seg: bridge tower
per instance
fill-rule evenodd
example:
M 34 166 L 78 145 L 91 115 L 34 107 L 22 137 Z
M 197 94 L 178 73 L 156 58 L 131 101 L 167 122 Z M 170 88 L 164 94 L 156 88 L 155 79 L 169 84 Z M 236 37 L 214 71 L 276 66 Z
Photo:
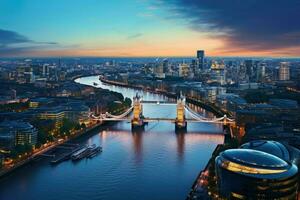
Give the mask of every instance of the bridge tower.
M 185 96 L 184 98 L 181 94 L 180 98 L 177 99 L 177 115 L 175 123 L 175 130 L 186 130 L 187 126 L 187 124 L 185 116 Z
M 143 117 L 144 119 L 143 114 L 143 107 L 141 102 L 141 98 L 137 93 L 135 97 L 133 97 L 133 117 L 131 121 L 132 127 L 133 128 L 139 127 L 143 127 L 144 124 Z
M 227 123 L 227 115 L 225 113 L 223 121 L 223 125 L 225 125 L 226 127 Z

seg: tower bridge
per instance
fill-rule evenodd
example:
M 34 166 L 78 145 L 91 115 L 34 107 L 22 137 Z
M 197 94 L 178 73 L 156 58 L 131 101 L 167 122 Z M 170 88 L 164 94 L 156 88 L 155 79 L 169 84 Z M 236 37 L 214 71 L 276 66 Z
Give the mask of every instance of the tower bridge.
M 187 123 L 185 117 L 185 99 L 181 94 L 179 99 L 178 97 L 177 104 L 177 108 L 175 124 L 175 129 L 178 130 L 182 129 L 186 130 L 187 126 Z
M 169 101 L 143 101 L 141 97 L 137 94 L 133 98 L 133 102 L 132 106 L 128 110 L 123 113 L 119 115 L 113 115 L 107 112 L 98 116 L 91 114 L 90 117 L 92 120 L 109 121 L 126 121 L 131 122 L 132 128 L 133 129 L 142 127 L 149 122 L 164 121 L 171 122 L 175 124 L 175 130 L 186 130 L 187 126 L 187 123 L 194 123 L 198 122 L 203 123 L 215 123 L 227 125 L 234 124 L 234 120 L 229 118 L 225 115 L 219 118 L 207 118 L 200 115 L 196 112 L 186 105 L 185 97 L 181 95 L 177 100 L 177 102 Z M 144 117 L 143 112 L 143 104 L 167 105 L 176 105 L 176 119 L 168 118 L 152 118 Z M 186 118 L 186 113 L 188 113 L 192 118 Z M 133 113 L 131 118 L 129 117 L 129 113 Z
M 144 124 L 143 108 L 143 104 L 141 102 L 141 97 L 136 94 L 136 95 L 133 99 L 133 117 L 131 122 L 132 126 L 132 128 L 139 127 L 143 126 Z

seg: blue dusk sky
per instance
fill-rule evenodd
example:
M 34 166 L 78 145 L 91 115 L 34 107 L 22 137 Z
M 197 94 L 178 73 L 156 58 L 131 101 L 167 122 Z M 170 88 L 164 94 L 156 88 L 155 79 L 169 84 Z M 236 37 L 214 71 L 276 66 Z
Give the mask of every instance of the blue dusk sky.
M 294 0 L 176 0 L 46 0 L 0 0 L 0 56 L 4 57 L 15 56 L 149 56 L 194 56 L 196 49 L 204 49 L 210 56 L 300 56 L 300 0 Z

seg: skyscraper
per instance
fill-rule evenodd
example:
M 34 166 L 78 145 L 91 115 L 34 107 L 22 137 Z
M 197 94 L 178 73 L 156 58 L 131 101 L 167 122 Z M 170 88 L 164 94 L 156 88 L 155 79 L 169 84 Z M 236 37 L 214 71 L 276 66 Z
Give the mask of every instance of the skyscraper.
M 44 64 L 42 67 L 42 73 L 43 77 L 45 77 L 49 75 L 49 64 Z
M 218 62 L 214 60 L 213 59 L 211 66 L 211 75 L 210 73 L 211 79 L 212 81 L 220 83 L 222 85 L 226 84 L 226 79 L 225 75 L 226 75 L 225 65 L 223 61 L 219 62 Z
M 286 81 L 290 79 L 290 74 L 289 63 L 287 62 L 282 62 L 280 63 L 279 74 L 279 80 L 284 81 Z
M 168 73 L 169 71 L 169 64 L 167 59 L 164 59 L 163 62 L 162 66 L 163 64 L 163 73 Z
M 157 64 L 156 62 L 155 72 L 155 76 L 158 78 L 165 78 L 164 67 L 165 62 L 158 62 Z
M 259 63 L 256 71 L 257 75 L 256 77 L 256 81 L 263 81 L 264 77 L 265 79 L 266 64 L 267 63 Z
M 198 50 L 197 53 L 198 66 L 198 70 L 203 70 L 204 66 L 204 58 L 205 54 L 204 50 Z
M 178 73 L 179 77 L 185 77 L 185 78 L 189 76 L 189 65 L 184 63 L 183 63 L 179 65 L 179 72 Z
M 245 60 L 246 75 L 249 77 L 249 81 L 252 81 L 252 77 L 253 73 L 252 74 L 253 70 L 253 61 L 251 60 Z
M 194 75 L 197 74 L 198 70 L 197 72 L 198 68 L 198 60 L 194 59 L 193 58 L 190 66 L 191 70 L 191 71 Z

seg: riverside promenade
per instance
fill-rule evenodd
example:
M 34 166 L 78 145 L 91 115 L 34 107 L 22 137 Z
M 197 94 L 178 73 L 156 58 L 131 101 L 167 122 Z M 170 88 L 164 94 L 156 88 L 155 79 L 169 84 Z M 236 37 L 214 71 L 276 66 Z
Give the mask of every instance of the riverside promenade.
M 52 150 L 59 145 L 69 142 L 86 134 L 94 130 L 102 125 L 106 126 L 105 125 L 105 123 L 97 123 L 92 126 L 85 129 L 77 132 L 70 137 L 66 139 L 60 140 L 59 139 L 45 147 L 40 149 L 36 152 L 33 153 L 28 157 L 23 160 L 20 161 L 13 164 L 13 166 L 0 170 L 0 178 L 1 178 L 7 175 L 21 167 L 31 162 L 38 156 L 48 152 Z

